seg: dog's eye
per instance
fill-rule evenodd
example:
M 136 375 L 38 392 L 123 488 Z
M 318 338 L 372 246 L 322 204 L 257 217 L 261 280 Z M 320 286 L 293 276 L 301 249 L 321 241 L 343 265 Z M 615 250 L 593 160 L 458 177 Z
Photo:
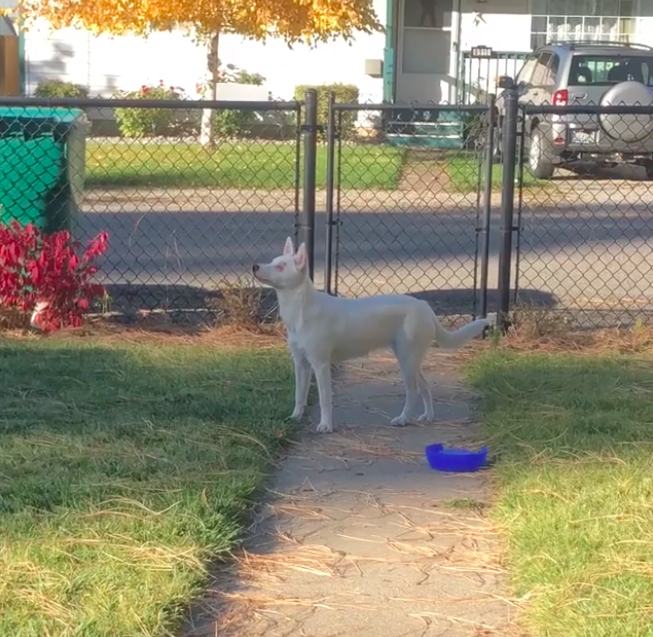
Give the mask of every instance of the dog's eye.
M 275 269 L 280 272 L 282 272 L 285 268 L 285 264 L 279 264 L 275 266 Z

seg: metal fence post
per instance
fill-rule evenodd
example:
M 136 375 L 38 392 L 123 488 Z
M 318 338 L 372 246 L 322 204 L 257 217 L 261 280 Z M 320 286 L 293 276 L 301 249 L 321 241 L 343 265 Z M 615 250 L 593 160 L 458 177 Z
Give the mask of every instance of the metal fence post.
M 313 89 L 308 89 L 305 94 L 304 127 L 303 125 L 304 143 L 303 201 L 302 237 L 307 249 L 309 275 L 312 281 L 314 275 L 315 220 L 316 179 L 317 131 L 318 127 L 317 112 L 317 91 Z
M 488 96 L 488 117 L 485 160 L 486 162 L 484 179 L 483 224 L 483 249 L 481 257 L 481 271 L 480 276 L 481 298 L 481 317 L 485 318 L 487 314 L 488 287 L 489 248 L 491 220 L 493 176 L 494 147 L 496 120 L 496 97 L 493 93 Z
M 502 155 L 503 165 L 501 206 L 502 216 L 498 279 L 499 307 L 499 325 L 503 331 L 507 330 L 509 322 L 511 263 L 514 205 L 515 168 L 518 116 L 518 94 L 513 82 L 508 78 L 502 78 L 500 85 L 504 90 L 504 100 L 505 110 L 502 134 Z
M 325 290 L 328 294 L 332 294 L 332 260 L 333 238 L 333 225 L 335 173 L 335 147 L 336 135 L 335 112 L 335 96 L 333 92 L 330 92 L 328 98 L 327 141 L 326 191 L 326 197 L 325 208 L 327 220 L 326 221 L 326 246 L 325 269 Z

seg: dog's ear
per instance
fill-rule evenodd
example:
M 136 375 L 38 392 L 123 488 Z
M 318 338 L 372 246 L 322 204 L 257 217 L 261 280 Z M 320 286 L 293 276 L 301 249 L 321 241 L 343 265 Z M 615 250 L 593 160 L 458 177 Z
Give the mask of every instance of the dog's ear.
M 298 270 L 302 271 L 306 268 L 307 262 L 307 255 L 305 243 L 302 243 L 299 247 L 294 257 L 295 263 Z
M 286 240 L 284 247 L 283 254 L 283 256 L 290 256 L 294 255 L 294 247 L 292 238 L 289 236 Z

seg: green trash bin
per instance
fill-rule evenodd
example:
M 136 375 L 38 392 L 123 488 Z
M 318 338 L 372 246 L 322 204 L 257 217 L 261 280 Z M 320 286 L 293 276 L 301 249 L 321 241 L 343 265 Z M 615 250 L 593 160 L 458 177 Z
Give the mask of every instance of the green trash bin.
M 84 112 L 78 109 L 33 107 L 0 107 L 0 222 L 7 224 L 14 220 L 24 225 L 31 223 L 48 233 L 63 229 L 70 229 L 80 203 L 84 179 L 85 141 L 89 128 L 89 122 Z

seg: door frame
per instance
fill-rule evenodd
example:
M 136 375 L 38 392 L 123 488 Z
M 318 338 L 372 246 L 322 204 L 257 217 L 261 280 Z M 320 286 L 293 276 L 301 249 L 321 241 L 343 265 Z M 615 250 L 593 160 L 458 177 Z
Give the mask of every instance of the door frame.
M 395 103 L 398 99 L 399 76 L 402 72 L 403 60 L 404 25 L 404 6 L 405 0 L 386 0 L 386 39 L 384 53 L 384 102 Z M 448 79 L 448 90 L 441 97 L 441 102 L 455 103 L 458 93 L 458 87 L 460 79 L 458 75 L 461 67 L 461 53 L 460 49 L 461 33 L 461 8 L 462 0 L 451 0 L 451 26 L 434 29 L 439 31 L 449 33 L 450 40 L 449 53 L 449 66 L 448 73 L 441 74 L 443 78 Z M 410 28 L 427 29 L 424 27 L 408 27 Z

